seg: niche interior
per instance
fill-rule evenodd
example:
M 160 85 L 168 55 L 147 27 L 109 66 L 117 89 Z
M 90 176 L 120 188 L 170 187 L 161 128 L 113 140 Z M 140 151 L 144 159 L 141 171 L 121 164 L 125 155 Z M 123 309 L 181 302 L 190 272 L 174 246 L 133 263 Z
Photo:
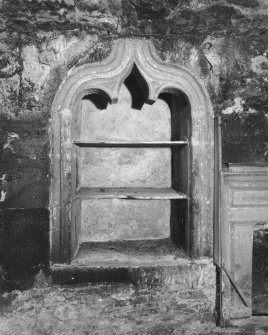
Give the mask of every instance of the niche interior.
M 151 249 L 150 244 L 167 252 L 167 249 L 175 249 L 175 245 L 184 246 L 187 232 L 189 193 L 189 166 L 190 106 L 187 98 L 181 91 L 162 93 L 152 105 L 147 104 L 148 96 L 148 87 L 135 65 L 121 86 L 117 103 L 111 105 L 107 96 L 100 91 L 94 91 L 83 97 L 80 110 L 73 118 L 73 149 L 72 154 L 75 166 L 72 175 L 74 185 L 73 190 L 74 211 L 73 216 L 76 221 L 80 249 L 77 254 L 78 258 L 93 249 L 101 248 L 103 256 L 107 258 L 104 251 L 107 247 L 111 257 L 118 258 L 118 251 L 123 252 L 123 245 L 130 240 L 133 250 Z
M 211 198 L 213 183 L 205 177 L 212 172 L 213 145 L 207 146 L 200 151 L 198 144 L 207 143 L 208 136 L 213 133 L 212 122 L 200 133 L 200 125 L 207 123 L 210 107 L 206 95 L 195 79 L 192 85 L 188 82 L 192 77 L 187 71 L 165 65 L 158 59 L 150 42 L 142 40 L 118 40 L 110 57 L 102 63 L 85 66 L 75 70 L 62 86 L 54 102 L 54 138 L 53 155 L 54 159 L 51 204 L 53 210 L 52 223 L 52 262 L 57 263 L 71 262 L 78 265 L 127 264 L 140 264 L 144 262 L 168 262 L 178 258 L 203 253 L 200 232 L 200 223 L 203 219 L 202 206 L 205 200 L 208 209 L 212 209 Z M 202 164 L 193 176 L 194 165 L 202 158 Z M 192 208 L 199 206 L 198 218 Z M 204 186 L 202 196 L 208 197 L 204 200 L 201 196 L 201 186 Z M 194 126 L 195 119 L 199 120 L 198 126 Z M 200 179 L 203 169 L 207 173 Z M 58 182 L 56 176 L 62 176 Z M 200 141 L 197 145 L 195 138 Z

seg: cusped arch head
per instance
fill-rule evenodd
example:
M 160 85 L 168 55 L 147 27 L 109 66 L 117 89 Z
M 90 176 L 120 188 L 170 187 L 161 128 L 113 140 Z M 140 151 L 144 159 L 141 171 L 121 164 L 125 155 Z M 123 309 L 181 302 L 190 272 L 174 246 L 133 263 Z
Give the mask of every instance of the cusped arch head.
M 132 99 L 132 105 L 131 107 L 135 109 L 141 109 L 144 103 L 148 101 L 149 92 L 149 88 L 147 83 L 146 81 L 140 72 L 136 64 L 134 63 L 131 70 L 129 74 L 121 85 L 124 83 L 126 86 L 131 95 Z
M 116 103 L 121 85 L 126 79 L 126 84 L 134 82 L 137 89 L 142 91 L 147 103 L 153 103 L 158 97 L 160 93 L 164 92 L 170 84 L 185 93 L 188 97 L 192 105 L 196 102 L 196 106 L 202 108 L 198 113 L 202 112 L 207 115 L 213 116 L 212 107 L 207 93 L 200 81 L 187 69 L 181 66 L 169 65 L 160 60 L 153 45 L 150 40 L 126 39 L 120 39 L 113 42 L 113 47 L 110 55 L 107 59 L 100 63 L 94 63 L 85 65 L 71 70 L 69 74 L 60 87 L 53 102 L 52 111 L 63 109 L 70 109 L 77 97 L 86 95 L 85 91 L 89 88 L 94 88 L 98 87 L 109 95 L 111 103 Z M 140 108 L 141 102 L 136 107 Z M 196 108 L 192 110 L 195 114 Z
M 92 88 L 94 89 L 89 89 L 82 92 L 80 96 L 78 96 L 76 100 L 80 101 L 83 100 L 90 100 L 95 106 L 97 108 L 101 110 L 106 109 L 108 104 L 114 103 L 117 101 L 114 97 L 114 101 L 109 95 L 108 92 L 105 91 L 99 88 Z
M 102 110 L 107 108 L 108 103 L 111 104 L 117 103 L 119 94 L 123 85 L 125 85 L 129 92 L 131 96 L 131 108 L 141 110 L 144 103 L 148 103 L 149 88 L 147 83 L 141 74 L 136 64 L 134 62 L 133 65 L 129 66 L 129 69 L 122 78 L 118 81 L 116 91 L 118 94 L 111 96 L 113 93 L 105 87 L 101 86 L 97 87 L 97 85 L 93 88 L 82 88 L 80 93 L 75 95 L 70 104 L 70 108 L 75 111 L 75 106 L 82 100 L 90 100 L 98 109 Z

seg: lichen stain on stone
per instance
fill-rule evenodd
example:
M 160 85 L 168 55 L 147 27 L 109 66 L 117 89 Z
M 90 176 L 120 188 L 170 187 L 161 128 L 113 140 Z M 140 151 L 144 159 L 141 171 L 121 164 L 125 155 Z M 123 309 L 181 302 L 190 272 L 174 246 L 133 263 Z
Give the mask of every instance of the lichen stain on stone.
M 239 32 L 250 28 L 250 20 L 248 12 L 249 8 L 253 7 L 253 3 L 257 4 L 256 0 L 249 6 L 249 2 L 236 4 L 231 3 L 227 4 L 223 3 L 218 4 L 213 1 L 198 1 L 194 0 L 190 1 L 171 2 L 125 1 L 62 1 L 17 1 L 13 0 L 11 5 L 9 1 L 3 1 L 3 11 L 5 15 L 9 20 L 9 27 L 20 32 L 27 32 L 34 37 L 36 28 L 46 31 L 55 30 L 73 30 L 77 29 L 106 35 L 117 34 L 141 33 L 186 35 L 183 37 L 189 40 L 191 39 L 198 43 L 198 37 L 203 37 L 211 31 L 215 31 L 220 34 L 232 33 Z M 259 10 L 267 8 L 262 1 L 256 9 L 256 15 L 263 13 Z M 20 14 L 19 19 L 15 20 L 10 13 L 14 9 Z M 239 0 L 233 0 L 232 2 L 239 2 Z
M 23 64 L 23 78 L 30 81 L 30 82 L 34 84 L 36 88 L 41 88 L 45 81 L 50 71 L 50 67 L 39 62 L 38 53 L 38 52 L 37 48 L 33 45 L 29 45 L 29 46 L 24 47 L 22 52 Z
M 50 40 L 46 42 L 41 45 L 41 51 L 38 56 L 39 58 L 40 63 L 48 65 L 53 66 L 58 63 L 61 62 L 65 61 L 66 54 L 67 54 L 69 49 L 74 45 L 77 44 L 77 38 L 75 37 L 71 37 L 67 38 L 63 35 L 59 35 L 58 37 Z
M 82 40 L 78 40 L 77 43 L 69 50 L 67 65 L 68 69 L 75 70 L 75 67 L 83 65 L 88 63 L 101 62 L 103 59 L 107 58 L 111 51 L 111 42 L 109 41 L 101 40 L 96 37 L 88 36 Z
M 230 107 L 229 107 L 222 111 L 222 114 L 229 114 L 236 113 L 240 114 L 244 112 L 244 108 L 245 102 L 241 97 L 238 97 L 234 99 L 234 105 Z
M 239 117 L 239 115 L 242 117 L 251 114 L 260 114 L 258 111 L 252 108 L 247 108 L 247 106 L 245 100 L 240 97 L 236 97 L 234 100 L 234 105 L 231 106 L 226 108 L 227 109 L 222 110 L 222 115 L 226 115 L 236 113 Z
M 263 55 L 259 55 L 251 59 L 251 69 L 256 73 L 260 75 L 268 75 L 268 61 L 267 57 Z
M 2 150 L 9 150 L 13 153 L 15 153 L 15 151 L 13 147 L 12 146 L 12 142 L 13 142 L 19 139 L 20 138 L 19 135 L 13 132 L 8 132 L 7 135 L 7 139 L 6 143 L 4 143 Z
M 211 33 L 212 30 L 214 34 L 229 34 L 233 32 L 235 28 L 232 23 L 232 19 L 240 20 L 242 16 L 237 10 L 230 6 L 225 6 L 222 4 L 214 4 L 200 9 L 199 11 L 195 11 L 191 9 L 185 9 L 177 11 L 169 24 L 171 25 L 170 33 L 185 35 L 187 39 L 187 34 L 193 35 L 188 37 L 194 41 L 201 40 L 207 35 Z
M 0 43 L 0 78 L 9 78 L 17 74 L 20 68 L 20 64 L 18 62 L 18 51 L 16 48 L 15 50 L 10 47 L 7 43 L 1 42 Z
M 228 3 L 236 5 L 245 7 L 250 8 L 255 8 L 259 6 L 259 2 L 256 0 L 227 0 Z
M 157 52 L 160 58 L 168 64 L 179 65 L 188 69 L 196 75 L 199 79 L 203 79 L 206 83 L 210 74 L 210 65 L 205 57 L 202 49 L 182 39 L 169 38 L 165 39 L 154 39 L 153 42 L 155 46 Z

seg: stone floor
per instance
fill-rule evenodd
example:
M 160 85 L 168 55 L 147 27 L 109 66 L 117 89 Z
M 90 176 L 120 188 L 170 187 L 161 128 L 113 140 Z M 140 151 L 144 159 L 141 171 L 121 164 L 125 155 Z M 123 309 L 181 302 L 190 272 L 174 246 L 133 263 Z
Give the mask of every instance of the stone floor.
M 265 327 L 258 331 L 253 327 L 248 329 L 240 325 L 232 328 L 224 329 L 216 328 L 210 301 L 200 292 L 168 292 L 137 290 L 132 284 L 106 284 L 78 286 L 74 287 L 66 286 L 51 286 L 23 291 L 14 291 L 10 293 L 5 293 L 0 296 L 0 335 L 67 335 L 71 334 L 84 335 L 99 334 L 103 335 L 116 334 L 143 334 L 147 335 L 184 334 L 266 334 Z

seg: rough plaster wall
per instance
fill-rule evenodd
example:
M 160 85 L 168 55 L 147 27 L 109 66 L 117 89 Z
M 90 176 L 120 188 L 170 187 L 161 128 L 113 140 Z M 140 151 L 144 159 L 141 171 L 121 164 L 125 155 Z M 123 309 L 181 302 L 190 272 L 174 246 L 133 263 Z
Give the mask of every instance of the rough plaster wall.
M 142 148 L 130 148 L 115 149 L 113 148 L 90 148 L 81 150 L 81 162 L 79 165 L 80 170 L 79 179 L 79 186 L 94 187 L 152 187 L 167 188 L 171 186 L 171 153 L 169 149 L 153 149 L 153 150 Z
M 110 200 L 83 200 L 81 208 L 82 217 L 81 221 L 81 241 L 97 241 L 120 240 L 129 240 L 167 238 L 170 236 L 170 229 L 169 225 L 170 217 L 170 205 L 169 201 L 161 201 L 157 200 L 143 201 L 142 200 L 130 201 L 116 199 Z
M 166 63 L 180 64 L 188 68 L 203 81 L 209 92 L 216 113 L 221 114 L 223 118 L 223 162 L 267 162 L 268 158 L 267 137 L 268 57 L 268 5 L 266 0 L 210 0 L 154 1 L 136 0 L 130 1 L 116 0 L 110 1 L 74 0 L 4 0 L 0 2 L 0 41 L 1 45 L 0 64 L 0 173 L 6 173 L 11 176 L 12 194 L 8 203 L 2 203 L 1 207 L 36 208 L 47 207 L 49 190 L 49 158 L 50 142 L 49 125 L 51 103 L 57 89 L 72 67 L 88 62 L 99 61 L 109 55 L 111 40 L 120 36 L 141 35 L 153 40 L 160 56 Z M 212 241 L 210 232 L 208 239 L 208 250 L 211 250 Z
M 171 152 L 169 148 L 98 148 L 80 148 L 78 158 L 78 184 L 82 187 L 171 187 Z M 120 91 L 118 103 L 112 105 L 108 104 L 107 108 L 100 110 L 89 100 L 83 100 L 80 136 L 75 134 L 74 137 L 81 141 L 116 141 L 121 142 L 164 141 L 169 141 L 171 138 L 171 125 L 170 121 L 171 117 L 168 105 L 163 101 L 159 99 L 152 105 L 144 104 L 141 110 L 131 108 L 132 100 L 131 95 L 124 84 Z
M 168 106 L 164 101 L 159 99 L 152 105 L 144 104 L 140 110 L 138 109 L 131 108 L 132 102 L 132 98 L 130 93 L 127 89 L 125 85 L 123 85 L 120 91 L 117 104 L 108 104 L 107 108 L 100 110 L 89 100 L 83 100 L 81 127 L 81 141 L 139 141 L 171 141 L 171 114 Z

